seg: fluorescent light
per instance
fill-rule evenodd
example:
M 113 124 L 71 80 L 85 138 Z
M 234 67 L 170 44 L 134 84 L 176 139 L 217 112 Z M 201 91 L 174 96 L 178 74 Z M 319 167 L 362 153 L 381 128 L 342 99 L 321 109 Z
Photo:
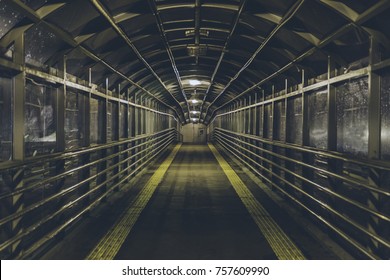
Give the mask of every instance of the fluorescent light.
M 201 112 L 199 111 L 190 111 L 191 114 L 199 114 Z
M 193 99 L 190 101 L 194 104 L 198 103 L 199 101 L 200 100 Z
M 192 121 L 195 122 L 198 120 L 196 118 L 192 118 Z
M 201 84 L 202 83 L 198 80 L 191 79 L 190 81 L 189 79 L 189 84 L 192 86 L 196 86 Z

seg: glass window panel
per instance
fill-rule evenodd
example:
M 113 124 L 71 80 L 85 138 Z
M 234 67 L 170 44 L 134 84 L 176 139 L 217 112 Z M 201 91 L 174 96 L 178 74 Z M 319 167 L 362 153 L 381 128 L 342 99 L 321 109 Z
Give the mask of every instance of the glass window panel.
M 381 151 L 383 159 L 390 160 L 390 71 L 386 71 L 381 78 Z
M 13 106 L 12 95 L 12 79 L 0 77 L 0 161 L 12 160 L 12 116 L 13 112 L 12 110 Z
M 5 3 L 5 0 L 0 0 L 0 39 L 10 30 L 24 17 L 20 15 L 20 14 L 15 11 Z
M 110 113 L 108 113 L 108 121 L 110 128 L 110 136 L 108 136 L 108 139 L 113 141 L 118 140 L 118 103 L 113 103 L 109 102 L 111 109 Z
M 22 2 L 31 8 L 31 9 L 36 10 L 38 9 L 48 2 L 48 0 L 22 0 Z
M 251 119 L 250 128 L 250 132 L 252 135 L 256 135 L 256 129 L 257 123 L 256 125 L 257 120 L 256 115 L 256 108 L 254 107 L 250 109 L 251 113 Z
M 263 117 L 264 119 L 263 110 L 263 106 L 259 106 L 258 109 L 258 135 L 261 137 L 263 137 Z
M 103 121 L 104 120 L 103 115 L 104 108 L 103 105 L 104 105 L 102 100 L 94 99 L 96 98 L 91 98 L 90 101 L 90 144 L 97 144 L 104 143 L 104 139 L 105 133 L 103 133 L 104 126 Z
M 302 96 L 298 96 L 290 99 L 288 99 L 288 106 L 289 106 L 287 123 L 288 125 L 288 134 L 287 141 L 291 143 L 300 144 L 302 144 L 302 118 L 303 120 L 302 111 Z
M 39 24 L 27 30 L 25 34 L 25 55 L 26 63 L 36 66 L 40 66 L 44 65 L 49 58 L 54 54 L 63 46 L 63 42 L 53 33 L 46 29 L 43 24 Z
M 121 138 L 125 138 L 126 136 L 126 117 L 127 105 L 123 104 L 120 104 L 120 114 L 119 121 L 120 119 L 119 133 L 119 137 Z
M 328 103 L 327 99 L 328 95 L 327 87 L 314 92 L 310 93 L 308 97 L 308 112 L 309 120 L 308 124 L 309 128 L 309 136 L 310 146 L 323 149 L 327 149 L 328 131 L 328 109 L 327 107 Z
M 249 130 L 250 125 L 250 121 L 249 118 L 250 114 L 250 110 L 248 109 L 246 109 L 244 113 L 245 115 L 245 120 L 244 118 L 245 124 L 245 132 L 246 134 L 250 134 L 250 128 Z
M 285 141 L 285 134 L 286 122 L 285 107 L 285 103 L 284 101 L 280 101 L 276 103 L 275 104 L 275 123 L 276 127 L 275 136 L 275 140 Z
M 84 121 L 81 108 L 83 108 L 83 95 L 68 89 L 66 95 L 65 120 L 65 137 L 66 149 L 68 150 L 80 147 L 83 143 L 84 137 L 83 131 Z
M 136 123 L 135 125 L 136 131 L 136 135 L 138 135 L 142 134 L 141 127 L 141 110 L 140 108 L 136 108 L 136 112 L 135 119 Z M 139 104 L 138 102 L 137 104 Z
M 40 154 L 50 153 L 55 151 L 56 143 L 56 127 L 55 96 L 57 89 L 38 83 L 28 81 L 26 85 L 25 123 L 25 153 L 26 157 L 33 156 Z
M 111 141 L 113 137 L 112 130 L 112 110 L 113 104 L 110 102 L 108 102 L 107 105 L 107 138 L 110 142 Z
M 366 156 L 368 152 L 368 81 L 367 77 L 351 80 L 336 86 L 337 104 L 337 150 L 341 152 L 350 153 L 359 156 Z
M 85 34 L 86 30 L 80 27 L 92 26 L 98 27 L 102 23 L 106 24 L 101 17 L 99 20 L 99 14 L 98 12 L 89 1 L 71 0 L 73 1 L 62 1 L 67 4 L 51 14 L 47 17 L 50 22 L 62 27 L 65 31 L 69 33 L 74 37 Z M 92 39 L 90 40 L 93 42 L 96 40 Z M 111 6 L 111 2 L 110 4 L 107 6 Z M 102 30 L 106 29 L 102 27 Z
M 66 59 L 66 67 L 67 73 L 69 77 L 72 75 L 81 77 L 84 74 L 88 73 L 88 66 L 91 66 L 93 63 L 92 59 L 85 56 L 80 49 L 76 48 L 67 54 Z
M 270 139 L 272 139 L 273 127 L 273 115 L 272 104 L 270 103 L 266 105 L 265 104 L 264 121 L 264 133 L 265 133 L 264 137 Z
M 132 106 L 129 107 L 128 118 L 128 135 L 131 137 L 133 137 L 135 133 L 135 119 L 134 121 L 135 115 L 135 108 Z M 161 122 L 160 121 L 160 118 L 158 118 L 157 123 Z

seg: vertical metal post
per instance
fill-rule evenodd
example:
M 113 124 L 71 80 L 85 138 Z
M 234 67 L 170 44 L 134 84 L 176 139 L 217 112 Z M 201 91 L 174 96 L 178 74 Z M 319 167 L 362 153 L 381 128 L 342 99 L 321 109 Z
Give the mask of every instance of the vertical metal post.
M 66 93 L 67 90 L 66 85 L 66 74 L 67 76 L 66 56 L 63 56 L 62 65 L 63 79 L 63 83 L 62 87 L 57 90 L 56 101 L 56 133 L 57 151 L 60 152 L 65 151 L 65 144 L 66 146 L 65 139 L 65 115 Z
M 92 87 L 92 70 L 93 69 L 89 68 L 89 73 L 88 71 L 89 76 L 88 74 L 89 82 L 89 87 Z
M 335 71 L 333 61 L 329 55 L 328 60 L 328 100 L 327 104 L 328 108 L 328 150 L 332 151 L 336 151 L 337 149 L 337 120 L 336 99 L 336 90 L 334 86 L 329 83 L 329 80 L 334 77 L 335 73 Z
M 105 97 L 103 101 L 102 111 L 102 136 L 101 143 L 99 144 L 104 144 L 111 140 L 112 139 L 108 139 L 108 105 L 109 107 L 108 100 L 108 92 L 109 94 L 108 85 L 108 78 L 106 78 L 105 85 Z M 107 173 L 105 172 L 109 163 L 105 160 L 98 164 L 97 172 L 98 172 L 97 184 L 101 184 L 107 180 Z M 102 149 L 99 153 L 99 158 L 102 159 L 106 158 L 109 153 L 106 149 Z M 103 193 L 107 191 L 107 185 L 101 188 L 101 192 Z M 111 126 L 111 136 L 113 132 Z
M 63 84 L 56 89 L 56 93 L 54 97 L 55 103 L 55 108 L 56 116 L 55 114 L 56 134 L 56 152 L 64 152 L 66 149 L 65 121 L 66 115 L 66 95 L 67 89 L 66 85 L 67 73 L 67 59 L 65 55 L 64 55 L 60 65 L 63 75 Z M 55 171 L 50 173 L 54 176 L 63 173 L 65 170 L 65 160 L 60 159 L 50 163 L 51 169 Z M 60 180 L 53 184 L 53 191 L 57 193 L 64 187 L 65 180 L 64 178 Z M 62 198 L 57 203 L 62 204 L 65 202 Z M 62 216 L 58 216 L 58 220 L 60 220 Z
M 13 77 L 13 98 L 14 102 L 13 107 L 13 137 L 12 141 L 13 147 L 12 156 L 13 160 L 24 161 L 25 157 L 24 134 L 25 101 L 26 91 L 25 55 L 24 48 L 25 47 L 24 40 L 24 33 L 23 33 L 15 40 L 14 51 L 14 63 L 18 65 L 22 66 L 22 71 Z M 10 202 L 10 208 L 13 213 L 21 211 L 24 209 L 24 194 L 13 195 Z M 24 186 L 24 170 L 22 167 L 20 170 L 16 170 L 14 174 L 12 174 L 12 187 L 14 191 Z M 15 236 L 23 231 L 23 221 L 21 217 L 10 222 L 10 232 L 11 236 Z M 18 241 L 11 246 L 11 254 L 16 255 L 21 249 L 20 247 L 21 241 Z
M 309 118 L 309 94 L 306 92 L 301 90 L 302 92 L 302 103 L 303 101 L 302 110 L 302 146 L 310 146 L 310 139 L 309 122 L 311 121 Z M 314 164 L 314 160 L 315 156 L 311 153 L 303 152 L 302 157 L 303 162 L 311 166 L 315 165 Z M 307 180 L 314 181 L 314 173 L 312 169 L 306 167 L 302 167 L 302 174 Z M 303 182 L 302 187 L 307 194 L 313 195 L 312 187 L 308 182 Z M 305 199 L 306 203 L 310 204 L 310 201 Z M 305 77 L 303 75 L 302 80 L 303 84 Z
M 91 122 L 97 120 L 91 120 L 91 101 L 92 95 L 90 90 L 86 95 L 79 93 L 80 97 L 80 114 L 81 114 L 80 118 L 82 118 L 84 126 L 83 129 L 84 138 L 83 141 L 83 146 L 89 147 L 91 143 L 90 133 L 91 129 Z M 90 177 L 91 169 L 92 168 L 88 167 L 81 170 L 78 175 L 79 181 L 82 181 Z M 84 153 L 80 158 L 78 164 L 80 166 L 84 166 L 89 163 L 91 158 L 89 153 Z M 82 195 L 89 190 L 90 186 L 90 182 L 86 182 L 79 188 L 78 195 Z M 88 197 L 83 201 L 84 205 L 88 203 Z M 90 88 L 92 85 L 90 82 Z
M 136 107 L 132 106 L 128 108 L 130 109 L 129 113 L 129 136 L 132 138 L 134 138 L 136 134 Z M 135 149 L 132 149 L 130 155 L 131 159 L 129 163 L 132 166 L 131 171 L 132 173 L 135 169 L 135 164 L 134 166 L 135 160 Z M 130 96 L 130 101 L 135 104 L 136 103 L 136 99 L 135 92 L 134 94 Z M 134 147 L 136 144 L 135 140 L 131 142 L 131 147 Z M 130 92 L 127 93 L 130 95 Z
M 292 128 L 289 124 L 290 121 L 293 120 L 292 116 L 294 112 L 293 103 L 294 98 L 293 100 L 290 96 L 290 99 L 286 98 L 286 142 L 293 142 L 291 136 L 294 132 Z M 295 177 L 289 172 L 285 172 L 285 179 L 290 183 L 294 184 L 295 182 Z M 294 163 L 290 161 L 286 161 L 286 168 L 292 172 L 293 174 L 295 171 L 295 165 Z M 289 158 L 294 159 L 295 157 L 294 149 L 287 148 L 286 151 L 286 156 Z
M 368 84 L 369 88 L 368 113 L 368 127 L 369 131 L 368 142 L 368 157 L 371 159 L 380 159 L 380 150 L 381 146 L 380 142 L 381 128 L 381 118 L 380 114 L 381 108 L 380 99 L 380 76 L 376 73 L 372 71 L 372 65 L 380 61 L 380 57 L 376 54 L 380 51 L 378 51 L 378 44 L 375 39 L 371 36 L 371 41 L 370 54 Z
M 121 121 L 121 103 L 119 100 L 115 102 L 113 100 L 111 106 L 112 107 L 111 116 L 111 124 L 112 136 L 112 140 L 117 142 L 120 138 L 120 127 L 122 126 Z M 121 155 L 118 155 L 111 160 L 113 165 L 117 165 L 118 166 L 113 169 L 113 175 L 118 174 L 120 171 L 120 166 L 118 165 L 121 159 Z M 123 150 L 125 145 L 117 145 L 112 148 L 112 149 L 111 153 L 116 154 Z M 115 185 L 120 182 L 119 181 L 123 175 L 120 175 L 120 177 L 116 177 L 111 184 Z M 120 85 L 119 83 L 118 88 L 117 97 L 120 98 Z M 111 165 L 109 164 L 105 167 L 107 168 Z M 116 186 L 115 190 L 119 190 L 118 186 L 117 188 Z M 116 107 L 116 110 L 113 109 Z
M 285 121 L 284 134 L 284 142 L 286 142 L 287 136 L 287 132 L 288 127 L 287 122 L 288 115 L 288 111 L 287 106 L 288 108 L 287 101 L 288 86 L 288 82 L 286 78 L 285 89 L 286 94 L 284 100 L 283 98 L 284 106 L 284 111 L 283 113 L 285 117 Z
M 134 136 L 136 137 L 140 135 L 140 111 L 141 109 L 137 107 L 135 107 L 135 116 L 134 121 L 135 127 Z M 132 151 L 134 151 L 134 168 L 136 169 L 138 166 L 138 164 L 136 163 L 139 157 L 138 152 L 139 152 L 139 148 L 136 148 Z M 134 93 L 134 103 L 138 105 L 139 103 L 140 105 L 139 98 L 139 97 L 137 93 Z M 134 144 L 134 146 L 136 146 L 141 143 L 138 140 L 133 142 Z M 137 173 L 133 174 L 136 175 L 136 174 Z
M 374 36 L 370 36 L 369 66 L 368 85 L 369 94 L 368 103 L 368 128 L 369 132 L 368 141 L 368 157 L 375 160 L 380 159 L 381 151 L 381 94 L 380 77 L 378 73 L 372 71 L 372 65 L 381 61 L 381 56 L 379 48 L 379 44 Z M 385 208 L 385 198 L 380 197 L 378 193 L 374 192 L 370 192 L 370 194 L 367 198 L 367 206 L 375 211 L 380 211 Z M 367 226 L 369 231 L 375 234 L 381 231 L 385 231 L 385 223 L 380 221 L 377 217 L 370 216 L 367 222 Z M 382 177 L 384 174 L 377 170 L 371 168 L 369 171 L 369 184 L 375 187 L 380 187 Z M 368 245 L 369 248 L 372 252 L 376 252 L 382 248 L 377 241 L 371 239 Z
M 328 93 L 327 99 L 328 117 L 328 125 L 327 129 L 328 133 L 328 142 L 327 146 L 329 151 L 337 151 L 337 101 L 336 90 L 335 86 L 331 85 L 329 81 L 336 75 L 336 68 L 333 59 L 328 55 L 328 75 L 327 73 L 328 83 L 327 87 Z M 334 173 L 342 175 L 343 171 L 343 162 L 339 160 L 335 159 L 328 159 L 327 161 L 329 170 Z M 343 181 L 336 179 L 330 176 L 328 179 L 329 184 L 329 188 L 337 192 L 338 189 L 343 188 Z M 328 203 L 333 206 L 334 204 L 337 209 L 337 201 L 334 199 L 329 199 Z M 333 217 L 330 214 L 327 218 L 332 221 Z
M 26 75 L 25 70 L 24 41 L 24 33 L 19 37 L 15 40 L 14 63 L 22 66 L 22 72 L 17 74 L 13 79 L 13 98 L 14 102 L 13 119 L 13 160 L 24 160 L 25 156 L 24 137 L 24 119 L 25 115 Z

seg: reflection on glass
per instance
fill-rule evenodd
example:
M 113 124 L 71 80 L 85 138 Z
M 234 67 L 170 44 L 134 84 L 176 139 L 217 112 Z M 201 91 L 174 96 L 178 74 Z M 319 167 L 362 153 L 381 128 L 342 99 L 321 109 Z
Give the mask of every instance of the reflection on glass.
M 33 82 L 26 82 L 25 125 L 25 152 L 26 156 L 33 156 L 40 154 L 54 152 L 56 145 L 56 133 L 55 110 L 55 96 L 57 89 Z
M 327 92 L 326 87 L 324 89 L 313 92 L 309 94 L 308 99 L 308 112 L 309 120 L 308 124 L 309 128 L 309 136 L 310 146 L 323 149 L 327 149 L 328 130 L 327 126 L 328 126 Z
M 103 122 L 104 118 L 103 117 L 103 101 L 93 98 L 91 98 L 90 101 L 90 144 L 97 144 L 104 143 L 105 133 L 103 133 L 103 127 L 104 129 Z
M 68 150 L 80 147 L 82 145 L 84 137 L 83 132 L 83 128 L 84 122 L 80 111 L 80 107 L 82 107 L 82 95 L 72 91 L 67 90 L 66 96 L 65 119 L 65 128 L 64 126 L 65 133 L 65 137 L 66 149 Z
M 381 149 L 382 159 L 390 160 L 390 71 L 386 71 L 381 78 Z
M 284 101 L 280 101 L 275 103 L 275 126 L 276 124 L 275 138 L 276 140 L 285 141 L 286 118 L 285 111 L 285 103 Z
M 36 66 L 40 66 L 44 65 L 49 58 L 54 54 L 63 46 L 63 42 L 53 33 L 48 30 L 43 24 L 39 24 L 29 29 L 28 29 L 25 35 L 25 55 L 26 63 Z
M 258 135 L 261 137 L 263 137 L 263 116 L 264 118 L 263 113 L 263 106 L 259 106 L 258 109 Z
M 124 104 L 120 104 L 120 110 L 119 115 L 120 113 L 119 119 L 120 123 L 119 128 L 119 136 L 120 138 L 124 138 L 127 136 L 125 135 L 126 129 L 126 105 Z
M 0 39 L 24 17 L 15 11 L 3 1 L 0 1 L 1 2 L 0 11 Z
M 287 122 L 288 130 L 287 141 L 291 143 L 300 144 L 302 144 L 302 118 L 303 120 L 302 111 L 302 98 L 303 97 L 300 96 L 289 99 L 288 100 L 288 106 L 289 106 Z
M 113 104 L 110 102 L 108 102 L 107 105 L 107 137 L 108 141 L 109 141 L 113 140 L 112 125 L 113 120 L 112 115 L 112 110 Z
M 24 3 L 31 8 L 31 9 L 36 10 L 41 7 L 49 1 L 47 0 L 22 0 L 23 4 Z
M 12 160 L 12 84 L 11 79 L 5 78 L 0 77 L 0 161 Z
M 117 132 L 118 134 L 118 122 L 117 118 L 118 114 L 118 103 L 108 102 L 107 105 L 107 137 L 108 141 L 114 141 L 118 139 Z
M 264 133 L 265 133 L 264 137 L 270 139 L 272 139 L 273 127 L 273 119 L 272 104 L 270 103 L 266 105 L 265 104 L 264 119 Z
M 367 77 L 352 80 L 341 84 L 336 87 L 337 103 L 337 151 L 353 154 L 359 156 L 366 156 L 368 152 L 368 81 Z

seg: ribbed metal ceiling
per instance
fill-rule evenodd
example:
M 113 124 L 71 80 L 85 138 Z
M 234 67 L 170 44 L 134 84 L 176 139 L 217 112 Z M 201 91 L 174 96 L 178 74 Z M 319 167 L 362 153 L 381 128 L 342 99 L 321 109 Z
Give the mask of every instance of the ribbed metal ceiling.
M 135 93 L 151 95 L 175 110 L 182 122 L 187 122 L 191 116 L 190 111 L 202 111 L 196 116 L 202 122 L 207 123 L 215 112 L 239 96 L 269 85 L 284 84 L 286 79 L 292 84 L 300 82 L 302 68 L 310 78 L 327 72 L 328 56 L 332 57 L 341 66 L 349 65 L 358 59 L 368 56 L 370 36 L 375 36 L 385 47 L 389 47 L 390 0 L 350 0 L 344 1 L 322 0 L 290 0 L 278 1 L 256 0 L 193 0 L 189 1 L 163 0 L 90 0 L 66 1 L 44 0 L 0 0 L 1 15 L 0 26 L 0 45 L 2 54 L 6 53 L 12 42 L 22 32 L 26 32 L 26 51 L 30 53 L 30 64 L 38 63 L 54 67 L 66 55 L 69 73 L 87 80 L 90 67 L 94 83 L 105 84 L 107 77 L 111 88 L 120 88 L 123 93 L 128 89 Z

